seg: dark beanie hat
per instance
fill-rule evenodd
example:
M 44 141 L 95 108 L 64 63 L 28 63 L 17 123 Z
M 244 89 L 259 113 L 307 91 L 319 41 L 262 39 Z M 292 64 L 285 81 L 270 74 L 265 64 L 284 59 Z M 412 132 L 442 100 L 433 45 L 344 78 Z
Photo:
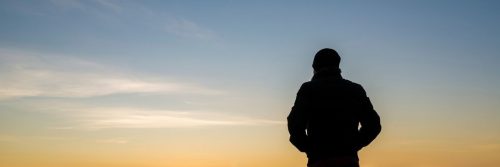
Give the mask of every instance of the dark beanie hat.
M 339 64 L 341 59 L 338 53 L 333 49 L 328 48 L 324 48 L 324 49 L 319 50 L 316 54 L 313 61 L 313 65 L 312 66 L 314 70 L 319 70 L 325 67 L 334 68 L 339 68 Z

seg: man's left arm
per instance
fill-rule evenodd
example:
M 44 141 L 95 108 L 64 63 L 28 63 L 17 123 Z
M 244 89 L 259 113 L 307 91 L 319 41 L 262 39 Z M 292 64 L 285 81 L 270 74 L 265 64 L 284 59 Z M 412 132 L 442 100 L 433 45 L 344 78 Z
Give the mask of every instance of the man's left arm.
M 370 100 L 366 95 L 366 92 L 361 88 L 362 92 L 361 95 L 362 93 L 361 105 L 362 107 L 360 115 L 360 121 L 361 127 L 359 131 L 360 136 L 360 140 L 359 143 L 361 147 L 367 146 L 369 144 L 376 138 L 381 131 L 380 117 L 374 109 Z

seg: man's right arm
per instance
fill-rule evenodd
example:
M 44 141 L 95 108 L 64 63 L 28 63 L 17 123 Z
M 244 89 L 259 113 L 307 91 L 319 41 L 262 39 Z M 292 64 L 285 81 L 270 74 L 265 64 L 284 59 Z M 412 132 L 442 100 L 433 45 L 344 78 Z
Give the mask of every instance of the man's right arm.
M 299 151 L 303 152 L 307 151 L 308 142 L 308 138 L 306 132 L 307 125 L 308 121 L 308 113 L 307 109 L 309 99 L 307 97 L 307 91 L 304 83 L 299 90 L 293 107 L 287 119 L 288 123 L 288 130 L 290 134 L 290 141 Z

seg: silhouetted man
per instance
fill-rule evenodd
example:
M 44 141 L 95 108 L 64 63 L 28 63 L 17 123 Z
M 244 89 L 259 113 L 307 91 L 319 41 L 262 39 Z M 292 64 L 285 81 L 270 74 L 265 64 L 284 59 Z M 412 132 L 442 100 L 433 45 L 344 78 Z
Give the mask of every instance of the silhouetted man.
M 362 86 L 353 82 L 342 78 L 340 68 L 339 70 L 340 57 L 334 49 L 325 48 L 316 53 L 313 63 L 314 75 L 311 81 L 303 83 L 297 94 L 296 100 L 288 117 L 288 128 L 290 135 L 290 142 L 299 150 L 307 154 L 309 167 L 359 167 L 359 161 L 357 153 L 360 149 L 372 142 L 381 131 L 380 119 L 373 107 Z

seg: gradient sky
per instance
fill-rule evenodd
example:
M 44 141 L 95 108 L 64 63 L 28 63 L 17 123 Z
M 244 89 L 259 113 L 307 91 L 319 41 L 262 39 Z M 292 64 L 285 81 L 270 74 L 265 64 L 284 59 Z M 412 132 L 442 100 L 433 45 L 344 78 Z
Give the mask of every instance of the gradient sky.
M 1 0 L 0 8 L 0 166 L 17 167 L 60 167 L 64 166 L 129 167 L 304 167 L 307 159 L 289 143 L 285 122 L 299 85 L 312 77 L 311 65 L 314 53 L 321 48 L 328 47 L 337 49 L 342 57 L 341 67 L 345 78 L 363 85 L 382 118 L 383 132 L 373 143 L 360 152 L 362 167 L 497 167 L 500 162 L 500 46 L 500 3 L 496 1 L 381 1 L 377 2 L 325 1 L 198 1 L 38 0 L 31 1 Z

